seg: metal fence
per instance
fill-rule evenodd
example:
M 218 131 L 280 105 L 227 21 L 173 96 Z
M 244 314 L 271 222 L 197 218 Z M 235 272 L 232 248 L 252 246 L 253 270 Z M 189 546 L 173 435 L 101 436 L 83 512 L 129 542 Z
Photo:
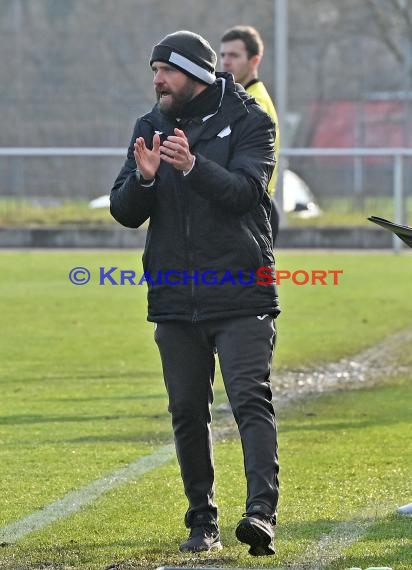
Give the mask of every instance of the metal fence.
M 392 219 L 398 223 L 406 223 L 408 210 L 406 203 L 407 196 L 411 189 L 406 176 L 412 165 L 412 148 L 283 148 L 281 152 L 281 168 L 287 164 L 306 180 L 321 205 L 329 199 L 334 205 L 339 200 L 350 200 L 357 208 L 367 196 L 383 196 L 390 201 Z M 88 200 L 107 193 L 124 160 L 126 148 L 64 147 L 20 147 L 1 147 L 0 152 L 0 195 L 3 199 L 12 198 L 16 207 L 25 200 L 33 200 L 40 204 L 62 200 Z M 380 211 L 368 213 L 380 215 Z
M 354 195 L 358 196 L 362 193 L 364 186 L 364 171 L 362 159 L 367 158 L 389 158 L 392 162 L 392 186 L 390 194 L 393 200 L 393 221 L 398 224 L 407 223 L 407 209 L 406 202 L 407 192 L 405 188 L 405 175 L 404 164 L 405 160 L 412 157 L 412 148 L 296 148 L 285 148 L 280 151 L 282 163 L 286 159 L 307 157 L 316 158 L 353 158 L 353 187 Z M 399 250 L 401 246 L 400 240 L 394 235 L 393 242 L 395 250 Z M 284 196 L 280 196 L 281 203 Z

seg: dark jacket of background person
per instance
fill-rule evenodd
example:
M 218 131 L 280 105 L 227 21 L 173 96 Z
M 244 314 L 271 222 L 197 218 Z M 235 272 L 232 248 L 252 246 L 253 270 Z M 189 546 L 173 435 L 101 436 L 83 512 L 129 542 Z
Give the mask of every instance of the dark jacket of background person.
M 215 96 L 218 87 L 217 112 L 204 123 L 194 108 L 192 114 L 176 122 L 161 114 L 156 105 L 150 113 L 137 120 L 125 163 L 111 190 L 111 212 L 114 218 L 124 226 L 137 228 L 150 217 L 143 260 L 144 270 L 150 274 L 148 281 L 148 321 L 158 322 L 170 320 L 197 321 L 218 318 L 262 314 L 266 313 L 276 316 L 279 312 L 276 285 L 272 283 L 266 286 L 256 284 L 256 270 L 262 266 L 270 267 L 274 276 L 274 260 L 271 245 L 271 233 L 268 217 L 270 206 L 266 188 L 274 167 L 274 127 L 269 117 L 239 85 L 235 85 L 230 74 L 220 73 L 216 82 L 202 95 L 204 100 Z M 136 165 L 133 153 L 133 144 L 137 137 L 143 136 L 147 146 L 151 148 L 154 131 L 161 132 L 162 140 L 171 134 L 176 126 L 184 130 L 196 159 L 193 169 L 185 176 L 166 163 L 161 163 L 153 187 L 142 187 L 136 175 Z M 229 280 L 221 285 L 207 285 L 202 282 L 201 273 L 212 270 L 220 283 L 228 271 L 238 280 L 240 270 L 246 283 L 253 273 L 255 282 L 250 285 L 235 285 Z M 167 271 L 171 271 L 169 281 L 180 280 L 180 284 L 150 283 Z

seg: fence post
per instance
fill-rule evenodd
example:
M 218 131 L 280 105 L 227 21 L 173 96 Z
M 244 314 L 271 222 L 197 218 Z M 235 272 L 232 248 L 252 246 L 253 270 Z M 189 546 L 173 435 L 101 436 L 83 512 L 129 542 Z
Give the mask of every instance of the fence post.
M 355 206 L 363 210 L 364 209 L 363 178 L 363 160 L 361 156 L 354 156 L 353 173 L 353 180 L 354 196 L 354 200 Z
M 403 223 L 402 209 L 403 205 L 403 157 L 400 153 L 394 155 L 394 174 L 393 186 L 394 196 L 394 213 L 395 223 L 399 224 Z M 393 248 L 395 253 L 399 253 L 402 248 L 402 242 L 394 233 L 393 238 Z

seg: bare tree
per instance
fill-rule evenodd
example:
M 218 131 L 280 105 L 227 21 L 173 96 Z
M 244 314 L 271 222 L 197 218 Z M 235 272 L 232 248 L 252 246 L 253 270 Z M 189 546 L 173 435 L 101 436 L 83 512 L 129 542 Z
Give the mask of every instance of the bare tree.
M 412 0 L 366 0 L 366 4 L 369 10 L 370 15 L 374 25 L 373 34 L 378 41 L 382 42 L 397 61 L 407 73 L 412 74 L 409 55 L 412 49 Z

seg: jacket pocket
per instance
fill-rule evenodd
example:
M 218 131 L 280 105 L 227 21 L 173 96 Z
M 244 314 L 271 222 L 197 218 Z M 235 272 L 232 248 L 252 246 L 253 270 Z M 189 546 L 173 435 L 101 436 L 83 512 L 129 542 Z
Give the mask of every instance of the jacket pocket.
M 149 269 L 149 264 L 151 256 L 151 244 L 152 232 L 149 224 L 149 226 L 146 236 L 146 239 L 144 251 L 142 257 L 142 263 L 144 271 L 148 271 Z
M 257 268 L 263 266 L 263 258 L 262 249 L 257 238 L 256 238 L 251 229 L 248 226 L 246 229 L 246 235 L 245 246 L 244 248 L 252 265 L 252 268 Z

